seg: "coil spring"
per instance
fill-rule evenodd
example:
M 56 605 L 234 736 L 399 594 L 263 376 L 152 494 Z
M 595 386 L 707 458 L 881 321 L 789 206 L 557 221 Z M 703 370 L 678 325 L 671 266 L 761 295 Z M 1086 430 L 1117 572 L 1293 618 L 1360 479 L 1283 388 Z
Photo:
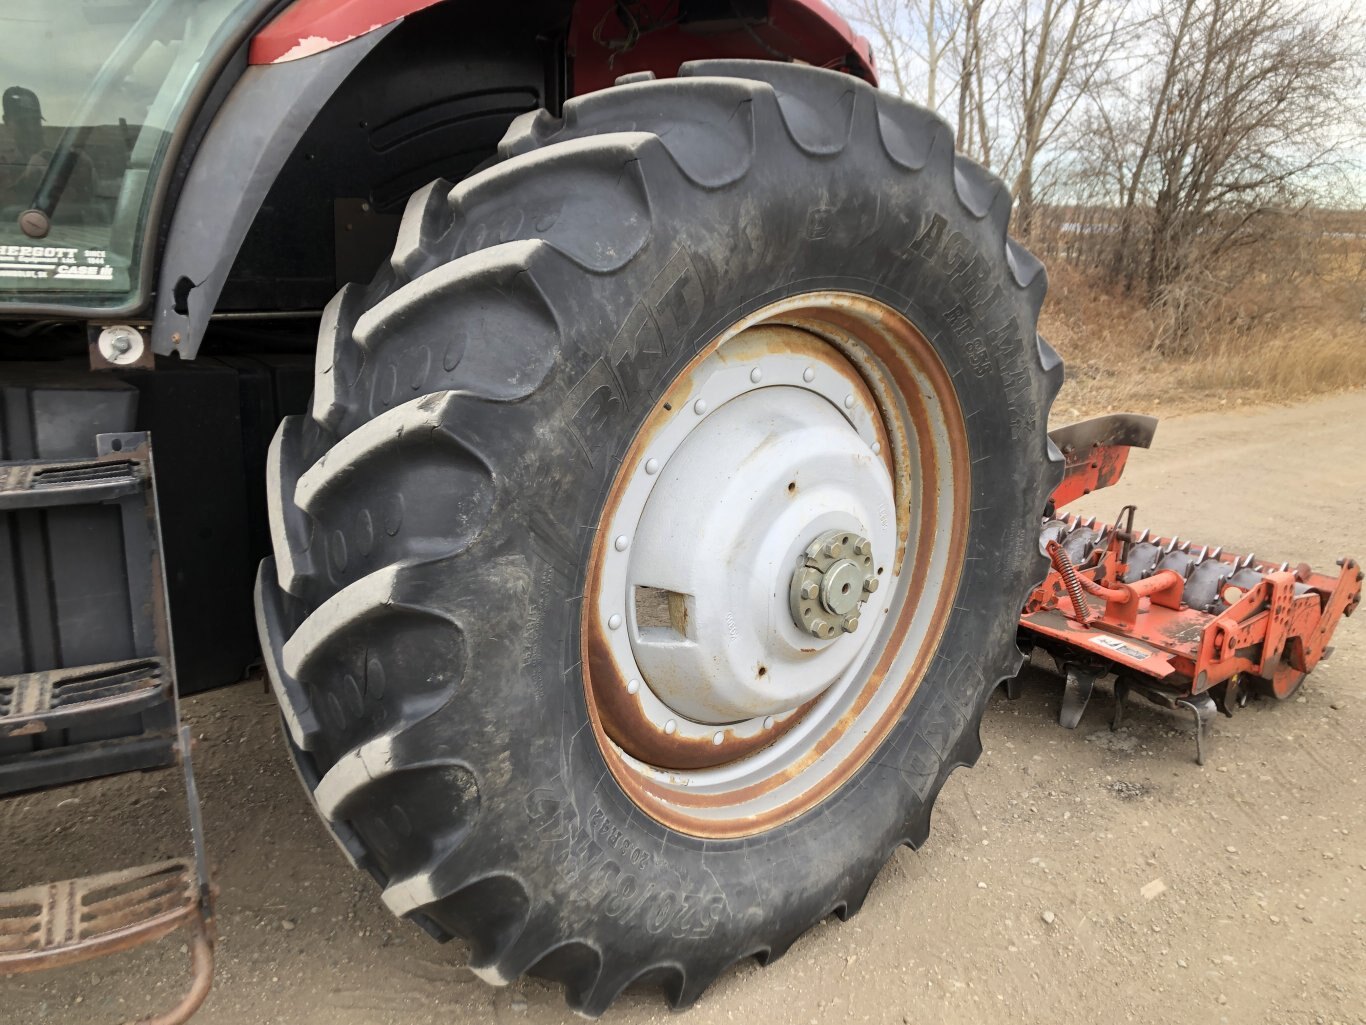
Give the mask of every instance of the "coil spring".
M 1090 624 L 1095 617 L 1073 565 L 1065 550 L 1056 541 L 1050 540 L 1046 546 L 1046 550 L 1054 567 L 1063 579 L 1078 620 L 1084 626 Z

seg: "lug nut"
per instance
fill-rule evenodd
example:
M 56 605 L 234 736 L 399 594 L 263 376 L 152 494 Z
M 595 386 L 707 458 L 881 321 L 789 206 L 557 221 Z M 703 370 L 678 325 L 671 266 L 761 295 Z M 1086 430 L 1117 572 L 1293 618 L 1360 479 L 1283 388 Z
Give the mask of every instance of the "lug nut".
M 851 615 L 844 620 L 843 624 L 843 628 L 846 633 L 854 633 L 858 628 L 860 620 L 857 615 Z
M 812 582 L 808 582 L 803 584 L 800 591 L 801 597 L 805 600 L 814 600 L 818 595 L 818 588 L 816 584 Z
M 843 552 L 843 545 L 838 541 L 833 540 L 826 543 L 823 547 L 823 554 L 831 558 L 840 558 Z
M 814 619 L 811 623 L 811 631 L 816 637 L 827 638 L 833 635 L 834 631 L 832 627 L 823 619 Z
M 869 576 L 864 583 L 864 591 L 870 594 L 876 592 L 879 586 L 878 578 Z
M 866 539 L 860 538 L 854 545 L 854 554 L 861 557 L 867 557 L 872 551 L 871 542 Z

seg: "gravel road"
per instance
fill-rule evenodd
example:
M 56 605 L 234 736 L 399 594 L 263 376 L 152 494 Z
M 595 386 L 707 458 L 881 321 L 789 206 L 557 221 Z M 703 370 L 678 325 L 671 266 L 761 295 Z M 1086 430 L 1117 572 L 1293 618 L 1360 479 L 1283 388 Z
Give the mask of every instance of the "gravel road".
M 993 699 L 983 725 L 986 752 L 976 770 L 956 774 L 943 792 L 928 845 L 890 860 L 858 918 L 821 924 L 767 970 L 750 964 L 731 970 L 686 1017 L 675 1017 L 654 993 L 627 993 L 604 1021 L 624 1025 L 670 1019 L 696 1025 L 730 1022 L 1018 1023 L 1175 1022 L 1286 1025 L 1366 1020 L 1366 625 L 1361 617 L 1343 624 L 1332 656 L 1286 704 L 1259 702 L 1216 725 L 1209 764 L 1197 768 L 1186 724 L 1140 702 L 1117 735 L 1106 730 L 1110 698 L 1099 693 L 1076 732 L 1056 726 L 1061 686 L 1049 677 L 1029 675 L 1022 700 Z M 189 699 L 185 710 L 198 738 L 199 776 L 221 898 L 218 977 L 197 1025 L 452 1025 L 463 1022 L 573 1021 L 556 989 L 532 980 L 493 990 L 468 973 L 459 943 L 441 947 L 386 913 L 371 882 L 354 874 L 314 816 L 285 759 L 270 698 L 256 682 Z M 1083 511 L 1109 518 L 1127 500 L 1139 503 L 1139 525 L 1259 555 L 1329 567 L 1340 554 L 1366 555 L 1366 455 L 1361 440 L 1366 393 L 1351 393 L 1300 405 L 1191 416 L 1163 423 L 1151 453 L 1134 453 L 1125 483 L 1091 497 Z M 177 854 L 179 805 L 174 779 L 155 775 L 120 778 L 0 803 L 0 889 Z M 165 1007 L 184 980 L 177 938 L 154 949 L 72 970 L 0 982 L 0 1021 L 103 1025 Z

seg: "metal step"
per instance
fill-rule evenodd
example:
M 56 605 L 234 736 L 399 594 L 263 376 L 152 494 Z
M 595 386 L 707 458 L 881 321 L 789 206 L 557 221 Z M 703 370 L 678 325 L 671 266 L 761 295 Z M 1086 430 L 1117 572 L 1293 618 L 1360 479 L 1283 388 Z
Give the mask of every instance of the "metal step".
M 177 722 L 173 677 L 160 656 L 0 677 L 0 796 L 76 782 L 93 777 L 166 767 L 176 762 Z
M 190 930 L 191 984 L 173 1010 L 151 1019 L 160 1025 L 182 1025 L 201 1006 L 212 984 L 213 951 L 207 912 L 209 906 L 205 883 L 195 860 L 181 859 L 0 893 L 0 977 L 62 967 L 152 944 L 184 926 Z
M 33 750 L 0 758 L 0 797 L 79 782 L 90 779 L 135 771 L 147 771 L 169 767 L 176 761 L 177 748 L 173 732 L 140 733 L 130 736 Z
M 173 1009 L 148 1021 L 161 1025 L 181 1025 L 202 1005 L 212 982 L 212 900 L 188 728 L 180 725 L 150 441 L 145 433 L 97 435 L 97 459 L 0 464 L 0 527 L 8 517 L 27 530 L 14 533 L 27 557 L 23 568 L 33 574 L 27 608 L 61 607 L 48 634 L 0 654 L 10 675 L 0 676 L 0 795 L 60 785 L 109 774 L 176 766 L 183 778 L 193 857 L 0 894 L 0 976 L 68 965 L 151 943 L 184 926 L 191 930 L 191 987 Z M 121 594 L 90 568 L 102 555 L 105 568 L 122 562 Z M 69 573 L 60 587 L 48 580 L 58 552 L 67 557 Z M 52 521 L 74 520 L 66 546 L 53 539 Z M 15 606 L 15 618 L 26 623 L 23 603 Z M 84 504 L 98 509 L 46 509 Z M 84 529 L 88 521 L 106 530 Z
M 0 677 L 0 738 L 38 735 L 79 726 L 113 716 L 140 713 L 170 699 L 170 677 L 159 658 L 146 658 Z
M 150 441 L 146 433 L 98 434 L 93 458 L 0 463 L 0 529 L 1 554 L 7 541 L 23 558 L 0 562 L 0 572 L 21 573 L 5 593 L 19 596 L 10 607 L 21 630 L 8 632 L 0 650 L 0 795 L 65 784 L 102 775 L 163 767 L 175 763 L 177 716 L 169 619 L 167 615 Z
M 71 505 L 92 504 L 114 501 L 136 494 L 146 487 L 149 479 L 147 464 L 116 451 L 95 460 L 72 460 L 0 464 L 0 512 Z
M 198 910 L 200 898 L 194 863 L 189 859 L 179 859 L 146 866 L 29 887 L 0 895 L 0 973 L 12 974 L 68 965 L 152 942 L 189 922 Z

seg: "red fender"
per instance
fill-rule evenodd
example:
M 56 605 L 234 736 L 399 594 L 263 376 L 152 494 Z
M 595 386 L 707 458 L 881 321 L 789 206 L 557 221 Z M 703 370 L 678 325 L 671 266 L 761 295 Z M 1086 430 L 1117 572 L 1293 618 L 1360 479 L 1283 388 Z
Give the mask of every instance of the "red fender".
M 250 64 L 272 64 L 295 60 L 328 50 L 439 2 L 439 0 L 298 0 L 278 15 L 253 38 L 249 54 Z
M 817 66 L 845 70 L 876 83 L 869 42 L 854 33 L 848 23 L 822 0 L 770 0 L 768 19 L 738 29 L 721 24 L 716 31 L 702 31 L 698 25 L 680 26 L 667 23 L 676 0 L 641 0 L 635 8 L 660 26 L 633 40 L 617 13 L 615 0 L 578 0 L 572 14 L 569 42 L 574 94 L 608 87 L 621 75 L 648 70 L 663 78 L 675 74 L 679 65 L 690 60 L 714 58 L 790 59 Z M 253 37 L 249 59 L 252 64 L 282 63 L 323 52 L 433 5 L 441 0 L 297 0 Z
M 714 31 L 698 25 L 669 25 L 668 13 L 676 8 L 675 0 L 644 0 L 635 7 L 643 13 L 657 11 L 656 28 L 642 32 L 634 41 L 617 14 L 615 0 L 578 0 L 570 30 L 573 91 L 577 95 L 607 87 L 622 75 L 650 70 L 659 77 L 672 77 L 683 62 L 702 59 L 791 59 L 815 66 L 848 71 L 876 85 L 869 41 L 855 34 L 849 24 L 822 0 L 770 0 L 767 20 L 736 29 L 720 23 Z

